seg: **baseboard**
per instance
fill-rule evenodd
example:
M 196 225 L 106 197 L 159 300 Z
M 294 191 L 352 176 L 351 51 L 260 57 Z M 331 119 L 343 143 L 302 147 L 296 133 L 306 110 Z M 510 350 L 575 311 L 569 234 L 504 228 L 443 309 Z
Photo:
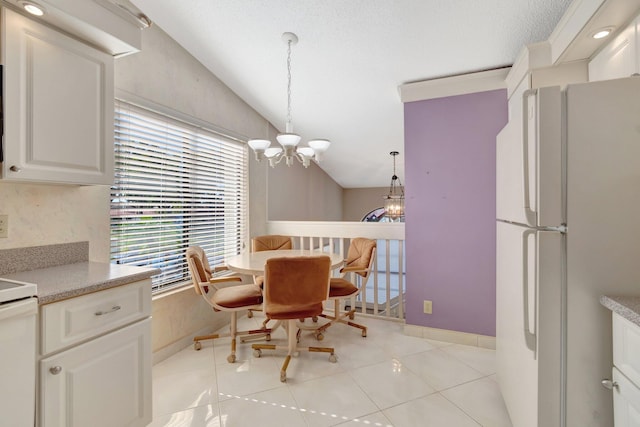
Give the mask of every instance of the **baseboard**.
M 193 334 L 184 337 L 164 347 L 153 352 L 152 357 L 152 361 L 153 365 L 154 365 L 164 360 L 177 353 L 186 347 L 193 344 L 193 337 L 202 335 L 206 335 L 214 333 L 213 327 L 206 327 L 197 331 Z
M 475 346 L 495 350 L 496 344 L 496 338 L 491 336 L 482 335 L 442 329 L 413 325 L 404 325 L 404 332 L 406 335 L 447 342 L 457 344 L 461 344 Z

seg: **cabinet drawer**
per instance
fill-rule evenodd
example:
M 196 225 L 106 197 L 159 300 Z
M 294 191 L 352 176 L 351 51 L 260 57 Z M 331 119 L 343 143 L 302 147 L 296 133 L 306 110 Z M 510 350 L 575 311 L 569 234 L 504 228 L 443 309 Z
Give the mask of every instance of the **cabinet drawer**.
M 640 327 L 625 319 L 616 313 L 613 313 L 613 358 L 615 367 L 635 384 L 640 384 Z
M 151 315 L 151 281 L 148 279 L 130 284 L 94 293 L 47 305 L 41 306 L 41 354 L 45 355 L 99 335 Z

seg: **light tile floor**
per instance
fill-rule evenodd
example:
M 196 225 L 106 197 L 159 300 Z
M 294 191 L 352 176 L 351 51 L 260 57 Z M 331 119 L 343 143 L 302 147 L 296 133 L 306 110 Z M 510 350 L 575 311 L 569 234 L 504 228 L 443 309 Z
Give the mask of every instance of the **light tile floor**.
M 478 427 L 512 427 L 495 378 L 495 352 L 491 350 L 424 339 L 403 335 L 403 324 L 360 316 L 357 321 L 368 325 L 368 338 L 362 338 L 359 330 L 340 324 L 328 328 L 323 341 L 318 342 L 307 332 L 303 333 L 300 345 L 333 346 L 338 357 L 338 363 L 329 363 L 327 353 L 302 353 L 292 359 L 287 372 L 287 383 L 279 382 L 279 372 L 285 353 L 281 351 L 263 351 L 262 358 L 254 358 L 250 343 L 238 343 L 237 362 L 230 365 L 226 360 L 230 348 L 228 339 L 203 342 L 203 350 L 195 351 L 191 345 L 153 367 L 153 421 L 150 426 L 230 427 L 237 426 L 317 426 L 384 427 L 393 426 Z M 257 312 L 252 319 L 244 317 L 238 321 L 241 329 L 257 328 L 264 318 Z M 272 343 L 286 344 L 285 332 L 281 328 L 272 335 Z

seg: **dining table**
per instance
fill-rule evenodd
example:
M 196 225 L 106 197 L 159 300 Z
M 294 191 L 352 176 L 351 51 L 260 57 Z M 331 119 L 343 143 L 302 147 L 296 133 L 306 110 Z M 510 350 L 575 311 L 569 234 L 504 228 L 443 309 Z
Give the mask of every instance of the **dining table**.
M 320 256 L 325 255 L 330 257 L 331 261 L 331 270 L 341 267 L 344 261 L 343 257 L 339 254 L 325 252 L 320 250 L 298 249 L 286 249 L 284 250 L 275 250 L 252 252 L 246 252 L 226 259 L 226 264 L 229 269 L 237 273 L 256 276 L 264 274 L 265 266 L 267 259 L 283 257 Z

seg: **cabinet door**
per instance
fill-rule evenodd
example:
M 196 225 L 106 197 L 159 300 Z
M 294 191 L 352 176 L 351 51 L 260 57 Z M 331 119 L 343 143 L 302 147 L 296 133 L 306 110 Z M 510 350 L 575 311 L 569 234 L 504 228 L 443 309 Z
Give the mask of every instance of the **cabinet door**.
M 614 425 L 617 427 L 640 427 L 640 388 L 630 381 L 614 367 L 613 370 L 613 380 L 617 385 L 614 391 Z
M 139 322 L 40 361 L 40 427 L 61 426 L 83 426 L 102 427 L 125 426 L 144 426 L 151 422 L 151 367 L 150 318 Z
M 613 338 L 613 361 L 615 366 L 627 377 L 636 384 L 640 384 L 640 327 L 614 312 L 612 316 Z
M 111 184 L 113 180 L 113 116 L 114 104 L 113 57 L 8 9 L 2 9 L 1 46 L 3 89 L 4 137 L 2 159 L 2 178 L 10 180 L 86 184 Z

